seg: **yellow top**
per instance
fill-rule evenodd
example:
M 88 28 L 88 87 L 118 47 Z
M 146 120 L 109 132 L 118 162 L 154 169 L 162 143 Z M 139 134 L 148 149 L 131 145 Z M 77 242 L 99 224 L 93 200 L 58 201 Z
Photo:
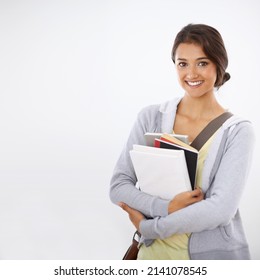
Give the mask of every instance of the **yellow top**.
M 175 234 L 165 239 L 156 239 L 151 246 L 146 247 L 143 243 L 141 246 L 138 255 L 138 260 L 189 260 L 188 246 L 188 242 L 190 233 L 186 234 Z M 206 157 L 211 143 L 214 135 L 203 145 L 199 152 L 198 162 L 196 177 L 196 186 L 201 186 L 202 182 L 202 174 L 204 163 Z

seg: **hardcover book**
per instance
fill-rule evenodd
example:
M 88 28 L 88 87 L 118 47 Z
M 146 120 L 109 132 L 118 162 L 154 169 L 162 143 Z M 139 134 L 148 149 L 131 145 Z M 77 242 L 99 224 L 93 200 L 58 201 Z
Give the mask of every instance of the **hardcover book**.
M 130 155 L 135 171 L 140 189 L 145 192 L 166 199 L 171 199 L 178 193 L 191 190 L 191 186 L 186 161 L 184 151 L 180 149 L 159 149 L 155 147 L 150 147 L 139 145 L 134 145 L 132 150 L 130 151 Z
M 186 162 L 189 175 L 190 182 L 193 190 L 195 186 L 195 184 L 197 167 L 198 157 L 198 151 L 194 148 L 182 142 L 177 139 L 174 139 L 174 137 L 167 135 L 164 134 L 161 138 L 162 139 L 155 139 L 155 144 L 154 142 L 155 147 L 160 148 L 167 149 L 180 150 L 184 151 L 185 157 Z
M 163 135 L 173 137 L 176 139 L 177 139 L 183 143 L 189 144 L 188 143 L 188 137 L 187 135 L 175 134 L 168 134 L 152 132 L 148 132 L 144 134 L 146 145 L 149 146 L 154 147 L 154 140 L 156 139 L 160 139 Z

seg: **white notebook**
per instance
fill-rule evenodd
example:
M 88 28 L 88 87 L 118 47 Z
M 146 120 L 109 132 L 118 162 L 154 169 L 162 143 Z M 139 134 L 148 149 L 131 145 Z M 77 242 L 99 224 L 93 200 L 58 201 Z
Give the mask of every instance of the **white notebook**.
M 134 145 L 132 150 L 130 151 L 130 155 L 136 174 L 139 186 L 142 191 L 165 199 L 171 199 L 178 193 L 191 190 L 190 182 L 184 152 L 183 150 L 175 150 L 150 147 L 139 145 Z

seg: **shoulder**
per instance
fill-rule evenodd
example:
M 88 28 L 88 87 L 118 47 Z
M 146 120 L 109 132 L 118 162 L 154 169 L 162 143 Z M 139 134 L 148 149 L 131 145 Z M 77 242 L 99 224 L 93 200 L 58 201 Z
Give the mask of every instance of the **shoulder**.
M 181 99 L 181 97 L 175 97 L 174 99 L 168 100 L 162 103 L 149 105 L 145 107 L 142 108 L 139 113 L 139 117 L 151 117 L 155 116 L 159 114 L 168 114 L 176 111 L 178 105 Z
M 234 115 L 228 119 L 223 125 L 225 129 L 228 128 L 232 131 L 234 130 L 235 132 L 242 131 L 245 133 L 247 132 L 251 134 L 255 133 L 254 132 L 254 128 L 253 125 L 251 121 L 247 119 L 237 115 Z
M 139 112 L 138 117 L 138 122 L 144 124 L 147 130 L 154 131 L 161 131 L 168 132 L 172 131 L 172 127 L 178 105 L 181 99 L 181 97 L 174 97 L 176 98 L 163 102 L 164 103 L 150 105 L 145 107 Z
M 146 106 L 141 109 L 139 113 L 138 112 L 139 117 L 146 117 L 150 115 L 155 115 L 159 112 L 160 106 L 160 104 L 153 104 Z
M 146 112 L 147 111 L 154 111 L 152 110 L 160 111 L 162 113 L 167 113 L 173 111 L 175 111 L 179 103 L 182 98 L 183 97 L 175 97 L 175 98 L 168 100 L 165 101 L 161 103 L 149 105 L 145 107 L 140 111 L 142 111 Z
M 253 144 L 255 140 L 255 136 L 254 127 L 253 123 L 249 120 L 239 116 L 233 115 L 225 124 L 224 122 L 224 127 L 229 130 L 228 131 L 228 135 L 229 141 L 237 141 L 242 140 L 247 142 L 251 142 Z
M 217 132 L 213 140 L 211 147 L 211 158 L 214 162 L 214 159 L 217 155 L 217 153 L 221 154 L 231 147 L 237 147 L 238 150 L 243 150 L 243 147 L 246 147 L 245 151 L 246 150 L 254 146 L 255 139 L 254 130 L 252 123 L 248 120 L 236 115 L 234 115 L 227 120 L 226 120 L 219 130 Z

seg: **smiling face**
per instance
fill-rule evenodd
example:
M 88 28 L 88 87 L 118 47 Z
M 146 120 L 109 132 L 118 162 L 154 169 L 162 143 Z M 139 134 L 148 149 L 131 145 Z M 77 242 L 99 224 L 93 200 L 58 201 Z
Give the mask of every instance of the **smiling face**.
M 200 97 L 205 95 L 214 93 L 214 85 L 216 81 L 217 77 L 216 65 L 207 57 L 203 50 L 201 46 L 191 43 L 181 43 L 176 50 L 175 61 L 178 78 L 180 84 L 187 94 L 193 97 Z

